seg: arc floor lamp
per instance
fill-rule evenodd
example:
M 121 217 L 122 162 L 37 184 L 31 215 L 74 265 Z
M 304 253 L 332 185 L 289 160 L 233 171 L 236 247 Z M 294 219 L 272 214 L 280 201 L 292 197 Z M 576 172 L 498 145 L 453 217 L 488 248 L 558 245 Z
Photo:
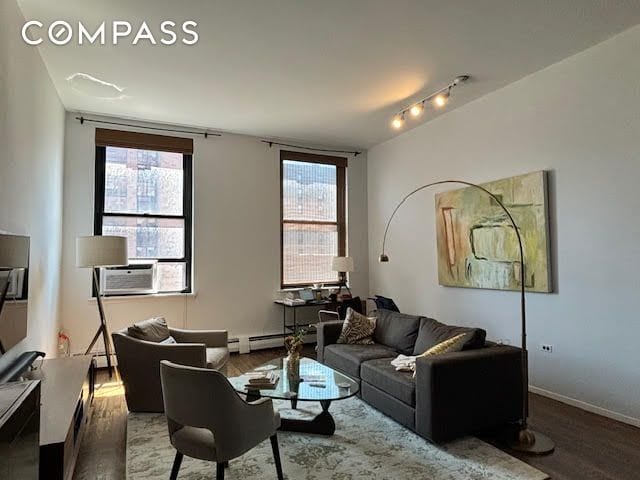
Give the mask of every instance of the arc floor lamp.
M 385 249 L 387 236 L 391 222 L 399 209 L 410 197 L 421 191 L 434 186 L 448 184 L 462 184 L 479 190 L 490 196 L 501 208 L 507 216 L 516 235 L 518 243 L 521 268 L 520 269 L 520 306 L 521 328 L 521 343 L 523 390 L 522 416 L 517 436 L 509 442 L 509 446 L 514 450 L 536 454 L 542 454 L 551 453 L 555 447 L 554 442 L 546 436 L 528 429 L 528 411 L 529 407 L 528 390 L 528 362 L 525 293 L 525 272 L 524 253 L 521 235 L 517 225 L 509 210 L 505 206 L 498 197 L 480 185 L 460 180 L 442 180 L 423 185 L 406 194 L 395 208 L 388 220 L 385 228 L 382 246 L 382 251 L 379 257 L 381 264 L 390 261 Z

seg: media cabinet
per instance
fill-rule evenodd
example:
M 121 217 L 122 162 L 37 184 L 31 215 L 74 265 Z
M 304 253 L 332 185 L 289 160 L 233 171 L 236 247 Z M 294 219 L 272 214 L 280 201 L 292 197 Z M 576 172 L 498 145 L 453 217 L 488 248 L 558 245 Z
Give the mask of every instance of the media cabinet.
M 53 359 L 44 359 L 40 367 L 24 374 L 24 378 L 31 380 L 39 380 L 41 385 L 40 440 L 40 478 L 50 480 L 71 480 L 85 427 L 89 421 L 94 390 L 94 362 L 91 356 L 75 356 Z

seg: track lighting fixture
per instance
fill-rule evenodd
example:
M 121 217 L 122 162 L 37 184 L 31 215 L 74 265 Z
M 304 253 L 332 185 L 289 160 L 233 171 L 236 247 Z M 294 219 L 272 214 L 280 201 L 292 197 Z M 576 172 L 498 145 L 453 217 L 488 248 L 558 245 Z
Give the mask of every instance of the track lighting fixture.
M 425 98 L 402 110 L 393 117 L 391 124 L 394 129 L 401 129 L 404 125 L 405 115 L 408 113 L 411 117 L 416 118 L 420 116 L 424 113 L 425 105 L 431 104 L 436 108 L 442 108 L 446 106 L 450 98 L 452 89 L 470 78 L 469 75 L 460 75 L 447 85 L 444 87 L 434 92 Z

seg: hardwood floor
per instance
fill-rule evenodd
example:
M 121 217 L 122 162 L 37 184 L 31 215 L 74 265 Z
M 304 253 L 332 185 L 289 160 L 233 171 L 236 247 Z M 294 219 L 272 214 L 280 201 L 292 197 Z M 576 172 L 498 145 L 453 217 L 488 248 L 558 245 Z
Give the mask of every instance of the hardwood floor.
M 530 423 L 532 428 L 548 435 L 556 442 L 556 450 L 552 455 L 540 457 L 519 455 L 502 447 L 495 440 L 487 439 L 510 454 L 547 473 L 555 480 L 601 479 L 606 480 L 631 480 L 640 478 L 640 429 L 589 413 L 544 397 L 531 394 Z M 122 386 L 116 378 L 110 381 L 105 371 L 98 373 L 98 381 L 91 420 L 82 443 L 74 480 L 121 480 L 125 478 L 126 407 Z M 232 376 L 248 371 L 269 360 L 283 354 L 282 349 L 260 350 L 247 355 L 232 354 L 227 373 Z M 313 357 L 314 351 L 309 347 L 304 354 Z

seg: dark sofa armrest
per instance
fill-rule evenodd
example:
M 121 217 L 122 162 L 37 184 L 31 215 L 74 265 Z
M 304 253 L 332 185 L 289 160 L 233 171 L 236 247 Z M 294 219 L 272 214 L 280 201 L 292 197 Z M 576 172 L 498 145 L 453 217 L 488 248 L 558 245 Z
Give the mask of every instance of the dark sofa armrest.
M 416 362 L 416 429 L 419 434 L 435 442 L 440 442 L 518 420 L 521 416 L 522 406 L 522 358 L 520 349 L 509 346 L 492 346 L 485 348 L 418 358 Z
M 317 336 L 317 362 L 324 363 L 324 348 L 329 345 L 336 343 L 342 330 L 343 321 L 339 320 L 340 321 L 335 321 L 321 322 L 316 324 Z
M 174 328 L 170 328 L 170 335 L 179 343 L 201 343 L 205 344 L 207 348 L 224 347 L 228 347 L 228 332 L 225 330 L 187 330 Z

